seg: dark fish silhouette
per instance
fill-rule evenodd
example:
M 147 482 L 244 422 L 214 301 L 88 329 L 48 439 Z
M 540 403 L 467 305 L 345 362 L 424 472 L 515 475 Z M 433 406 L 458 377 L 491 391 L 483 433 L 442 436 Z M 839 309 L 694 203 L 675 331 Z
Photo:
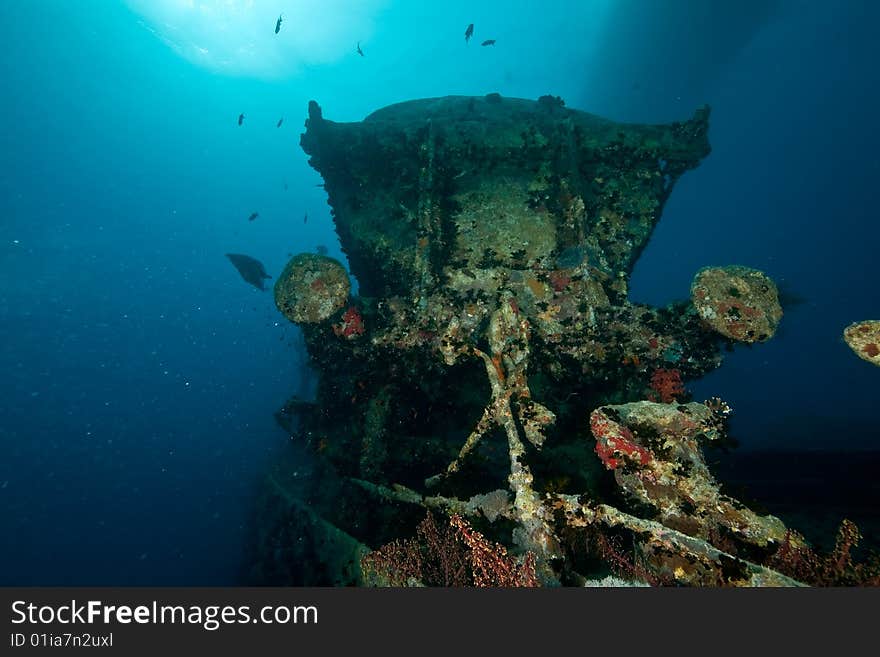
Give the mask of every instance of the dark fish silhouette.
M 465 32 L 465 36 L 466 44 L 470 39 L 473 35 L 474 29 L 474 24 L 472 23 L 470 24 L 469 24 Z
M 238 125 L 241 126 L 243 122 L 245 114 L 241 113 L 238 118 Z
M 241 254 L 233 254 L 227 253 L 226 256 L 237 270 L 245 281 L 262 291 L 267 290 L 262 280 L 272 278 L 265 271 L 263 264 L 259 261 L 249 256 Z
M 308 214 L 306 213 L 305 212 L 304 219 L 303 223 L 306 224 L 308 220 Z
M 778 298 L 783 310 L 786 311 L 809 303 L 808 299 L 794 291 L 786 281 L 782 280 L 777 282 Z
M 361 56 L 363 57 L 364 56 L 364 52 L 362 50 L 360 46 L 360 44 L 358 41 L 357 48 L 357 53 Z
M 275 34 L 279 33 L 282 22 L 282 17 L 280 14 L 279 16 L 276 23 L 275 30 Z
M 258 212 L 254 212 L 250 214 L 248 218 L 248 221 L 254 221 L 259 215 L 259 213 Z
M 327 247 L 323 245 L 318 245 L 316 248 L 316 253 L 320 255 L 327 255 L 328 251 Z
M 490 39 L 483 41 L 480 46 L 490 46 L 495 44 L 496 43 L 496 39 Z
M 282 124 L 284 119 L 283 120 L 283 117 L 278 120 L 276 127 L 281 127 Z

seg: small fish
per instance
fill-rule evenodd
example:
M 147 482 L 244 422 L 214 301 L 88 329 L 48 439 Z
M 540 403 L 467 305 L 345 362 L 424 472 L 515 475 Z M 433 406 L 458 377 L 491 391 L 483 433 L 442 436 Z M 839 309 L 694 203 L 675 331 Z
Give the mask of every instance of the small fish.
M 306 224 L 308 220 L 308 215 L 309 214 L 305 213 L 303 223 Z
M 496 39 L 490 39 L 483 41 L 480 46 L 490 46 L 495 44 L 496 43 Z
M 358 42 L 357 47 L 357 52 L 359 55 L 363 57 L 364 55 L 364 53 L 360 46 L 360 42 Z
M 248 218 L 248 221 L 254 221 L 259 215 L 259 213 L 258 212 L 254 212 L 250 214 Z
M 318 245 L 316 248 L 316 253 L 320 255 L 327 255 L 328 251 L 327 247 L 323 245 Z
M 243 122 L 245 115 L 242 113 L 241 113 L 238 118 L 238 125 L 241 126 Z
M 470 39 L 473 35 L 474 29 L 474 24 L 472 23 L 470 24 L 469 24 L 465 32 L 465 36 L 466 44 Z
M 279 119 L 276 125 L 276 128 L 280 128 L 284 120 L 283 117 Z
M 282 15 L 279 15 L 279 16 L 276 23 L 275 30 L 275 34 L 279 33 L 282 22 Z

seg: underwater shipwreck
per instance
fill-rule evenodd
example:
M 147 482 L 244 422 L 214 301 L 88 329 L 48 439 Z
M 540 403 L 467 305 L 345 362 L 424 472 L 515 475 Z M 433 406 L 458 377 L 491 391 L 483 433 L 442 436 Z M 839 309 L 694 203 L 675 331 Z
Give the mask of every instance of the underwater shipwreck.
M 335 123 L 311 101 L 301 145 L 324 182 L 340 242 L 359 286 L 355 296 L 346 267 L 323 254 L 294 255 L 274 286 L 278 311 L 301 328 L 315 382 L 314 395 L 293 396 L 276 417 L 291 437 L 292 453 L 274 466 L 259 500 L 247 577 L 251 583 L 283 585 L 581 586 L 609 575 L 647 584 L 703 586 L 782 586 L 877 583 L 877 564 L 853 564 L 849 551 L 860 539 L 854 524 L 843 521 L 833 554 L 819 555 L 795 529 L 723 493 L 703 454 L 725 443 L 730 409 L 722 399 L 691 400 L 685 385 L 721 365 L 726 350 L 771 340 L 783 315 L 775 284 L 760 271 L 736 265 L 707 267 L 695 273 L 688 299 L 659 309 L 628 300 L 628 279 L 678 178 L 709 154 L 707 107 L 688 120 L 662 125 L 621 124 L 566 107 L 558 96 L 526 100 L 493 95 L 415 100 L 385 107 L 358 123 Z

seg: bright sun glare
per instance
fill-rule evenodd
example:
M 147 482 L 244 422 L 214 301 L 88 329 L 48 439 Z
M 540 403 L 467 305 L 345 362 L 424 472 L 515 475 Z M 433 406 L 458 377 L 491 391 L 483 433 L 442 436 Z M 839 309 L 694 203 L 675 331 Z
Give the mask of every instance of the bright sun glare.
M 354 43 L 367 39 L 373 28 L 374 19 L 387 0 L 227 0 L 126 0 L 131 9 L 144 18 L 142 23 L 181 56 L 196 64 L 224 74 L 272 79 L 294 75 L 307 66 L 331 63 L 350 53 Z M 275 28 L 279 14 L 283 23 L 276 35 Z

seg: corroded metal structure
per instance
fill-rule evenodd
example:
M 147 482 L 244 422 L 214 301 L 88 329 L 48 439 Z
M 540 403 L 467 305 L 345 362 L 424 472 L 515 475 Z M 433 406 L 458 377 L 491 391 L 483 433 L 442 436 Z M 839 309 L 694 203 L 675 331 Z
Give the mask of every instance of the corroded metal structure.
M 631 303 L 627 293 L 629 276 L 678 178 L 708 154 L 708 108 L 698 110 L 690 120 L 666 125 L 623 125 L 568 108 L 557 96 L 524 101 L 491 94 L 485 97 L 450 97 L 413 101 L 387 107 L 354 124 L 329 121 L 313 101 L 300 143 L 323 178 L 340 241 L 359 286 L 359 296 L 332 305 L 333 314 L 296 315 L 319 379 L 316 400 L 292 400 L 278 417 L 292 435 L 316 454 L 318 479 L 306 493 L 310 516 L 296 510 L 301 523 L 314 516 L 348 537 L 337 543 L 359 553 L 405 534 L 418 520 L 423 506 L 461 514 L 518 554 L 533 554 L 543 583 L 578 583 L 591 564 L 579 531 L 626 532 L 645 567 L 673 582 L 697 584 L 795 584 L 760 563 L 787 534 L 777 519 L 743 511 L 720 495 L 699 456 L 698 441 L 716 437 L 724 425 L 716 406 L 686 403 L 684 383 L 720 365 L 722 348 L 739 340 L 731 313 L 767 313 L 767 321 L 749 315 L 749 326 L 777 325 L 781 314 L 774 286 L 694 286 L 700 297 L 659 308 Z M 323 299 L 330 283 L 312 266 L 308 277 L 275 288 L 279 309 L 308 304 L 310 292 Z M 283 490 L 282 468 L 271 480 Z

